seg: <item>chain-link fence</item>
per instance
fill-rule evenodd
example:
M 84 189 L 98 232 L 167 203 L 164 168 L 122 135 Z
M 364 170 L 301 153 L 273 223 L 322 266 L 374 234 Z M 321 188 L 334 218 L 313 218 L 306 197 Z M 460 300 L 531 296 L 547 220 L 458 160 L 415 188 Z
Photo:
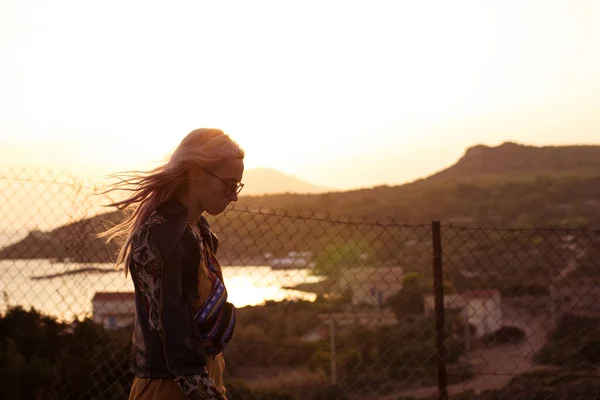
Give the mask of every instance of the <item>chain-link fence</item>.
M 208 220 L 220 239 L 218 254 L 231 301 L 239 308 L 235 336 L 225 351 L 228 399 L 406 399 L 423 398 L 540 399 L 597 399 L 600 392 L 600 292 L 599 275 L 600 230 L 514 229 L 460 226 L 441 223 L 410 224 L 380 217 L 338 216 L 315 212 L 297 213 L 240 205 Z M 94 235 L 119 220 L 121 213 L 99 207 L 110 202 L 93 187 L 66 175 L 19 170 L 0 173 L 0 207 L 3 217 L 0 227 L 1 312 L 0 395 L 3 399 L 39 398 L 84 399 L 127 399 L 132 376 L 128 369 L 133 317 L 133 283 L 110 264 L 117 249 Z

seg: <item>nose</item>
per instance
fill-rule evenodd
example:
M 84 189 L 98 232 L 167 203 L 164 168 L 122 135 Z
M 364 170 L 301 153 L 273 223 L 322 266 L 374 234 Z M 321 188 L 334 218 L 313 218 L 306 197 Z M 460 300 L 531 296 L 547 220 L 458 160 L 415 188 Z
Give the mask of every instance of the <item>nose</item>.
M 229 196 L 230 201 L 233 202 L 237 202 L 238 200 L 238 194 L 234 192 Z

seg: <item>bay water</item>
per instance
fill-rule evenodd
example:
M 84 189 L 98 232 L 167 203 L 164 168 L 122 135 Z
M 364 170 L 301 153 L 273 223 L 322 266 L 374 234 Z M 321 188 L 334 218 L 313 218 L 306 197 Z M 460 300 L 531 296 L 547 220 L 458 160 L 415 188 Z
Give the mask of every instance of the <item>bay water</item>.
M 130 292 L 134 290 L 131 276 L 125 277 L 122 271 L 116 271 L 111 264 L 90 264 L 54 262 L 45 259 L 33 260 L 0 260 L 0 310 L 3 314 L 10 306 L 20 305 L 26 309 L 33 307 L 37 310 L 65 321 L 92 316 L 92 298 L 96 292 Z M 255 266 L 233 267 L 223 266 L 223 272 L 229 295 L 229 300 L 237 307 L 262 304 L 269 300 L 277 301 L 299 299 L 314 301 L 316 295 L 284 288 L 307 282 L 317 282 L 319 278 L 311 275 L 310 270 L 273 270 L 268 266 Z M 85 272 L 63 274 L 68 271 L 75 271 L 88 268 Z M 32 278 L 51 275 L 58 275 L 50 278 L 36 279 Z

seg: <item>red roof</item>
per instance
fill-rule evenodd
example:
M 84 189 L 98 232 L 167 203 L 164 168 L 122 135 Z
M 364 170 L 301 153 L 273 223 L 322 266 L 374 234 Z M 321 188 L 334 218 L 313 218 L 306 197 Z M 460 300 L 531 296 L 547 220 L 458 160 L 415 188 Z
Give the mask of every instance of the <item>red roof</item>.
M 135 292 L 96 292 L 92 300 L 93 301 L 133 301 L 135 298 Z

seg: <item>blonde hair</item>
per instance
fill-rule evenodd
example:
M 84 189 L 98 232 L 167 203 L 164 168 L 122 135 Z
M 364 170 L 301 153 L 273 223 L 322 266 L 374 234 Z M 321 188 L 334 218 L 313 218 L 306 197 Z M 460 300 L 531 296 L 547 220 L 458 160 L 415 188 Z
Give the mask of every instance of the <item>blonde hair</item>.
M 114 240 L 122 243 L 115 265 L 117 269 L 123 263 L 126 276 L 128 271 L 127 260 L 129 253 L 132 235 L 145 221 L 159 205 L 173 197 L 176 191 L 185 180 L 187 172 L 191 169 L 200 167 L 209 169 L 218 167 L 223 162 L 232 159 L 244 159 L 244 150 L 220 129 L 214 129 L 202 128 L 191 131 L 181 142 L 165 164 L 147 172 L 129 171 L 111 176 L 118 179 L 117 183 L 103 193 L 122 190 L 131 193 L 128 198 L 106 205 L 121 210 L 133 208 L 133 212 L 120 223 L 100 234 L 99 237 L 108 237 L 107 243 Z

